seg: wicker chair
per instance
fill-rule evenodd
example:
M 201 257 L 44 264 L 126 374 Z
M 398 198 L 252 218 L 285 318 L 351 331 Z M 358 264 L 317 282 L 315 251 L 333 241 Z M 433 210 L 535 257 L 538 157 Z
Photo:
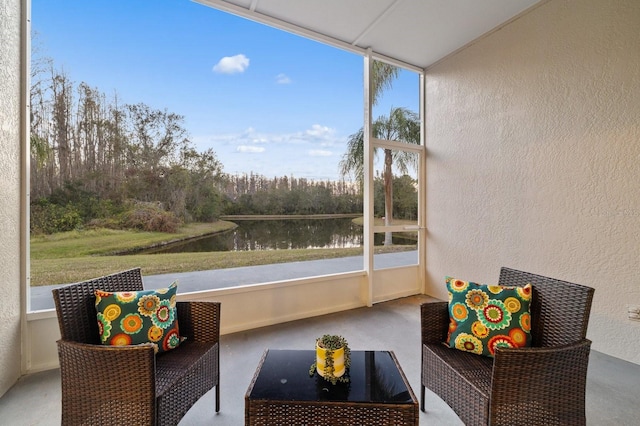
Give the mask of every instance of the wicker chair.
M 496 349 L 495 358 L 481 356 L 446 347 L 443 343 L 446 339 L 449 320 L 447 302 L 427 303 L 421 305 L 422 354 L 421 409 L 425 411 L 425 387 L 437 394 L 451 407 L 466 425 L 585 425 L 585 392 L 587 368 L 591 342 L 585 338 L 594 289 L 580 285 L 502 267 L 498 284 L 510 286 L 532 284 L 533 296 L 531 308 L 532 322 L 532 348 Z
M 129 270 L 52 290 L 62 339 L 57 342 L 60 365 L 62 392 L 62 425 L 89 424 L 93 425 L 112 424 L 145 425 L 166 424 L 175 425 L 198 399 L 215 386 L 216 412 L 219 411 L 219 340 L 220 302 L 177 302 L 178 321 L 181 335 L 188 337 L 179 347 L 168 352 L 156 355 L 150 345 L 114 347 L 100 345 L 96 315 L 94 290 L 117 291 L 138 291 L 143 289 L 142 275 L 139 268 Z

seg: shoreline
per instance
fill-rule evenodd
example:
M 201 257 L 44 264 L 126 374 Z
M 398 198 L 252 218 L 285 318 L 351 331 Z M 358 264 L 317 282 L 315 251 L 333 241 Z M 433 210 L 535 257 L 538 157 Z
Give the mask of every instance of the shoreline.
M 326 219 L 349 218 L 354 218 L 361 217 L 362 213 L 352 213 L 348 214 L 318 214 L 304 215 L 300 214 L 290 215 L 223 215 L 218 219 L 227 221 L 240 220 L 276 220 L 299 219 Z

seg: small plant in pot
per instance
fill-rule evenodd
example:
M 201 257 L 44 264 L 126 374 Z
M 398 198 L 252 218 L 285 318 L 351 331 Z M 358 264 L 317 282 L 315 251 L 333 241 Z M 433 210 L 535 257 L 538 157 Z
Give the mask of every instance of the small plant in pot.
M 348 383 L 350 378 L 345 374 L 350 366 L 350 349 L 345 338 L 339 335 L 332 335 L 326 334 L 316 340 L 316 362 L 311 365 L 309 373 L 311 377 L 317 371 L 320 376 L 335 385 L 337 382 Z

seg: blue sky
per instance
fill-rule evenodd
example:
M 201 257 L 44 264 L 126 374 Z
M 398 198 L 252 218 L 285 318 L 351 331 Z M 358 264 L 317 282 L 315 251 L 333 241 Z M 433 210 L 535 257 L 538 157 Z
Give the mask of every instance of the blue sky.
M 227 173 L 259 173 L 269 177 L 285 175 L 313 179 L 338 179 L 338 161 L 344 153 L 348 137 L 359 130 L 363 122 L 363 57 L 275 29 L 186 0 L 32 0 L 32 28 L 37 34 L 33 43 L 76 83 L 84 82 L 110 96 L 117 93 L 122 103 L 144 103 L 153 108 L 167 110 L 185 117 L 184 124 L 197 150 L 213 148 Z M 404 106 L 418 111 L 418 76 L 414 73 L 404 71 L 376 108 L 374 115 L 387 114 L 392 106 Z

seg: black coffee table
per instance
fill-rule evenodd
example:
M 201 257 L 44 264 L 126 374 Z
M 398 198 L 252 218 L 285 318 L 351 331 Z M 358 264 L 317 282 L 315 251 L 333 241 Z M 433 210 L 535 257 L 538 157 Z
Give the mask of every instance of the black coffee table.
M 333 385 L 316 374 L 309 376 L 309 368 L 315 360 L 315 350 L 279 350 L 267 349 L 263 356 L 245 396 L 245 425 L 305 425 L 320 424 L 343 425 L 419 425 L 418 403 L 392 351 L 351 351 L 351 367 L 348 371 L 350 382 Z

